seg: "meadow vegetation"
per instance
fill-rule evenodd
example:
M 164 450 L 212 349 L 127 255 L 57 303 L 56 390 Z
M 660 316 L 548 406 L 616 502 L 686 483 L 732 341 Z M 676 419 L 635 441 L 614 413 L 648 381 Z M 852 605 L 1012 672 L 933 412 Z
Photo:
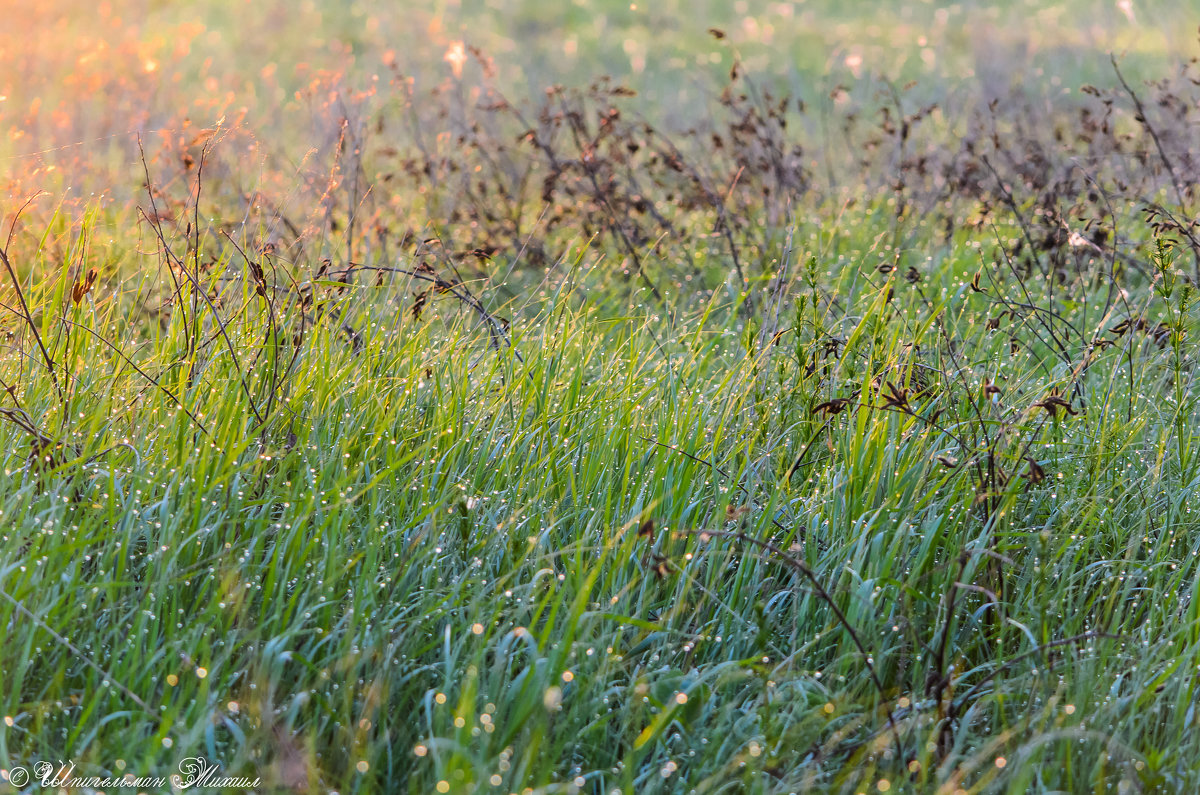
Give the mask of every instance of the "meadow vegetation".
M 70 759 L 78 776 L 168 775 L 199 755 L 274 792 L 1187 792 L 1200 788 L 1200 548 L 1196 282 L 1200 275 L 1200 87 L 1194 10 L 1120 2 L 1080 23 L 1081 4 L 773 3 L 438 3 L 399 19 L 382 3 L 246 4 L 227 1 L 199 10 L 173 3 L 13 6 L 2 49 L 0 247 L 0 792 L 14 768 Z

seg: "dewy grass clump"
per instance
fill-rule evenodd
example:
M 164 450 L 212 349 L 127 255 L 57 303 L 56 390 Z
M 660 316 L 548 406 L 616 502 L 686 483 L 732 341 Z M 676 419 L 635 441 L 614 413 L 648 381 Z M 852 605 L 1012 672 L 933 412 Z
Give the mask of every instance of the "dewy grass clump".
M 630 73 L 519 92 L 484 48 L 453 38 L 443 50 L 381 51 L 369 76 L 355 58 L 383 23 L 373 7 L 331 58 L 282 70 L 278 54 L 238 85 L 225 62 L 192 57 L 220 46 L 219 24 L 174 20 L 171 49 L 97 11 L 110 33 L 87 38 L 69 77 L 0 90 L 120 97 L 134 131 L 105 116 L 0 112 L 10 146 L 0 274 L 0 629 L 0 786 L 26 792 L 68 765 L 79 780 L 166 777 L 207 769 L 261 791 L 562 792 L 1187 792 L 1200 786 L 1194 671 L 1200 669 L 1200 522 L 1191 503 L 1200 479 L 1197 439 L 1197 67 L 1191 62 L 1153 83 L 1133 77 L 1147 62 L 1096 54 L 1086 77 L 1052 100 L 1030 85 L 806 72 L 790 82 L 739 44 L 753 26 L 705 22 L 685 44 L 705 56 L 704 102 L 660 114 L 640 93 L 646 55 L 631 32 Z M 92 66 L 95 58 L 140 71 L 143 81 Z M 300 23 L 255 14 L 293 36 Z

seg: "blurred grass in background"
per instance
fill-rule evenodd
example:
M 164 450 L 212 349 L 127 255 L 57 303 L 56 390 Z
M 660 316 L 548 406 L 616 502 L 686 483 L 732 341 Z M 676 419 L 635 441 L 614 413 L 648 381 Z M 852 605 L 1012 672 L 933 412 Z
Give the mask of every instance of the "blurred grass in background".
M 367 90 L 387 76 L 386 62 L 430 87 L 455 69 L 445 58 L 457 41 L 478 47 L 498 64 L 498 83 L 513 99 L 536 96 L 550 84 L 581 85 L 606 74 L 635 88 L 660 123 L 689 124 L 695 108 L 709 103 L 738 53 L 746 70 L 812 103 L 840 83 L 881 76 L 898 83 L 916 79 L 929 96 L 989 99 L 1014 83 L 1052 95 L 1076 90 L 1080 83 L 1110 80 L 1107 52 L 1119 54 L 1133 78 L 1158 76 L 1173 57 L 1193 51 L 1200 11 L 1194 3 L 1139 0 L 1111 2 L 837 2 L 667 1 L 651 3 L 505 0 L 419 3 L 250 2 L 219 0 L 201 5 L 183 2 L 80 3 L 52 0 L 35 4 L 7 3 L 7 23 L 0 33 L 0 149 L 8 158 L 73 144 L 95 152 L 111 137 L 178 125 L 186 117 L 202 127 L 244 109 L 257 134 L 305 143 L 304 106 L 294 95 L 321 72 L 339 72 L 355 90 Z M 713 40 L 710 27 L 728 34 L 725 43 Z

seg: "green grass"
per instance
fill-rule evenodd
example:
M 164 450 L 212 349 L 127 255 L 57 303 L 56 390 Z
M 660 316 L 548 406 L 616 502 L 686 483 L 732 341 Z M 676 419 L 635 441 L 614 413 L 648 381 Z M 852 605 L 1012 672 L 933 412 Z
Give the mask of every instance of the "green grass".
M 1200 543 L 1195 266 L 1182 229 L 1151 227 L 1146 208 L 1173 201 L 1162 167 L 1127 150 L 1119 160 L 1148 182 L 1108 191 L 1123 172 L 1095 170 L 1104 197 L 1075 201 L 1091 183 L 1043 190 L 990 149 L 1013 203 L 892 182 L 887 141 L 865 161 L 881 82 L 869 76 L 847 88 L 868 125 L 804 145 L 815 178 L 773 221 L 753 161 L 721 171 L 723 153 L 699 150 L 725 204 L 644 178 L 673 232 L 626 244 L 601 217 L 622 194 L 574 194 L 553 231 L 547 205 L 519 205 L 515 236 L 486 261 L 468 253 L 493 229 L 452 174 L 506 175 L 508 128 L 465 147 L 435 136 L 477 119 L 473 78 L 445 81 L 441 33 L 404 48 L 364 21 L 380 9 L 309 4 L 282 20 L 253 4 L 242 27 L 223 22 L 234 3 L 199 15 L 225 38 L 198 33 L 165 71 L 181 74 L 177 89 L 110 71 L 96 95 L 147 115 L 1 116 L 10 154 L 0 295 L 0 792 L 41 790 L 6 783 L 15 767 L 70 759 L 78 776 L 172 775 L 184 758 L 202 756 L 270 791 L 571 793 L 1186 792 L 1200 788 Z M 635 107 L 684 120 L 693 96 L 711 97 L 734 56 L 703 29 L 727 26 L 748 63 L 775 51 L 737 38 L 734 25 L 773 23 L 792 44 L 816 35 L 763 9 L 734 13 L 714 2 L 702 25 L 668 2 L 653 26 L 616 2 L 601 32 L 595 8 L 564 4 L 549 21 L 531 3 L 463 4 L 436 11 L 489 32 L 494 14 L 513 21 L 487 43 L 532 86 L 554 67 L 559 27 L 578 33 L 580 50 L 563 83 L 607 69 L 633 83 L 622 34 L 713 66 L 685 86 L 649 56 Z M 827 2 L 795 5 L 802 20 L 829 23 L 828 51 L 774 67 L 762 85 L 841 80 L 847 36 L 895 57 L 878 71 L 900 79 L 922 68 L 881 2 L 855 15 Z M 1086 63 L 1061 83 L 1114 85 L 1092 51 L 1132 34 L 1108 7 L 1094 27 L 1037 54 L 1051 64 Z M 369 80 L 385 46 L 426 67 L 449 99 L 414 105 Z M 316 75 L 328 52 L 276 78 L 260 69 L 302 43 L 341 40 L 328 19 L 359 35 L 346 76 Z M 963 120 L 945 111 L 906 144 L 952 177 Z M 916 93 L 950 98 L 979 87 L 940 70 L 972 53 L 943 25 L 939 60 Z M 1022 146 L 1077 122 L 1078 106 L 1059 98 L 1032 132 L 1018 108 L 998 124 Z M 45 90 L 48 105 L 87 86 L 52 85 L 89 67 L 71 60 L 10 89 L 12 108 Z M 453 169 L 387 179 L 422 132 Z M 1176 32 L 1163 30 L 1123 62 L 1130 73 L 1162 67 Z M 1100 246 L 1032 241 L 1059 226 L 1068 231 L 1113 230 Z M 147 5 L 148 30 L 168 30 L 196 12 L 168 3 Z M 728 210 L 747 275 L 739 284 L 719 218 Z M 136 64 L 169 50 L 169 38 L 112 55 Z M 251 54 L 252 68 L 198 58 L 228 46 Z M 504 49 L 508 31 L 529 28 L 529 52 Z M 1015 39 L 1016 3 L 992 21 Z M 345 251 L 385 271 L 345 272 Z M 230 117 L 211 139 L 192 140 L 219 113 Z M 1140 131 L 1126 107 L 1113 135 Z M 914 4 L 917 31 L 939 8 Z M 634 237 L 649 221 L 621 209 Z M 497 82 L 518 96 L 522 81 L 502 72 Z M 127 130 L 146 135 L 144 162 Z M 554 255 L 534 262 L 534 241 Z
M 513 325 L 513 349 L 491 352 L 470 318 L 443 300 L 419 323 L 398 304 L 402 287 L 362 288 L 356 300 L 330 298 L 341 318 L 367 330 L 360 353 L 329 323 L 311 332 L 269 431 L 260 434 L 230 353 L 215 342 L 199 353 L 194 383 L 176 363 L 186 349 L 179 312 L 158 332 L 127 313 L 151 288 L 127 281 L 131 295 L 92 296 L 66 310 L 70 321 L 118 339 L 141 335 L 135 358 L 164 388 L 156 389 L 94 335 L 44 327 L 59 360 L 79 362 L 69 378 L 69 420 L 63 421 L 46 369 L 32 354 L 8 360 L 6 380 L 23 383 L 22 404 L 79 448 L 43 475 L 23 465 L 28 444 L 11 432 L 5 471 L 3 561 L 4 603 L 5 759 L 69 756 L 82 768 L 152 772 L 199 753 L 235 772 L 342 791 L 472 789 L 574 786 L 597 792 L 860 789 L 884 779 L 923 791 L 961 778 L 973 788 L 1009 791 L 1126 779 L 1183 788 L 1195 780 L 1192 716 L 1197 619 L 1195 398 L 1171 405 L 1172 351 L 1147 338 L 1107 348 L 1090 367 L 1079 416 L 1024 422 L 1024 409 L 1069 376 L 981 328 L 967 280 L 974 261 L 949 250 L 923 265 L 923 289 L 967 346 L 957 355 L 1005 378 L 999 403 L 982 404 L 987 424 L 1023 421 L 1047 479 L 1036 486 L 1014 476 L 985 527 L 970 472 L 938 464 L 970 421 L 925 423 L 920 416 L 852 409 L 825 421 L 809 411 L 829 382 L 803 370 L 818 325 L 848 339 L 835 380 L 850 385 L 904 367 L 907 345 L 937 346 L 933 309 L 902 281 L 888 310 L 861 257 L 844 255 L 841 267 L 803 274 L 859 312 L 841 318 L 807 307 L 780 346 L 750 347 L 719 299 L 657 319 L 640 303 L 594 305 L 569 284 L 593 279 L 594 252 L 580 250 L 578 269 Z M 923 693 L 944 632 L 963 723 L 939 768 L 935 706 Z M 706 529 L 769 539 L 814 573 L 866 646 L 885 691 L 877 692 L 849 635 L 794 565 Z M 264 314 L 246 315 L 231 340 L 258 406 L 272 377 L 260 351 Z M 64 284 L 26 287 L 48 318 Z M 991 561 L 1003 575 L 1002 609 L 987 610 Z M 908 785 L 892 750 L 895 738 L 920 767 Z M 1083 639 L 1047 653 L 1047 645 L 1094 631 L 1121 637 Z M 153 272 L 153 263 L 126 256 L 129 272 Z M 814 446 L 790 480 L 785 472 L 808 443 Z M 885 709 L 894 711 L 899 738 L 886 728 Z

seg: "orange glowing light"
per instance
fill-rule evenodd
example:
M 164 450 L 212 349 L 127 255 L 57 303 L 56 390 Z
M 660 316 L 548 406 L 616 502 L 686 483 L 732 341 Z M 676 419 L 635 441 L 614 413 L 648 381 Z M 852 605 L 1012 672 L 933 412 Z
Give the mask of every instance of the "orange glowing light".
M 464 65 L 467 58 L 465 51 L 464 45 L 462 41 L 452 41 L 444 56 L 444 60 L 450 64 L 455 77 L 461 77 Z

